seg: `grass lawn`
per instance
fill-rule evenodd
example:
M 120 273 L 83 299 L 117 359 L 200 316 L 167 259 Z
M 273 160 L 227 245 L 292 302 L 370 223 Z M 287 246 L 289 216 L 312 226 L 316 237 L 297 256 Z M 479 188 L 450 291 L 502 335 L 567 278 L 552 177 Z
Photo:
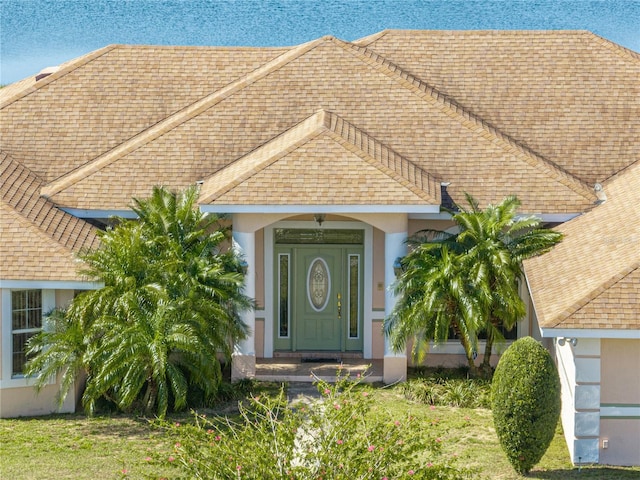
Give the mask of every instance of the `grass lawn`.
M 120 415 L 87 418 L 82 415 L 63 415 L 48 417 L 0 420 L 0 479 L 52 479 L 171 478 L 175 470 L 159 471 L 159 466 L 146 460 L 155 455 L 169 455 L 175 442 L 166 432 L 155 427 L 145 420 L 134 416 Z M 426 428 L 436 428 L 441 431 L 444 451 L 448 454 L 457 456 L 459 464 L 478 469 L 478 478 L 497 479 L 516 479 L 521 477 L 512 470 L 500 448 L 493 427 L 491 412 L 486 409 L 471 409 L 423 405 L 406 400 L 398 388 L 377 390 L 377 407 L 400 415 L 409 411 Z M 536 479 L 640 479 L 640 468 L 611 468 L 595 466 L 585 466 L 580 469 L 571 465 L 564 439 L 559 429 L 556 436 L 544 458 L 528 477 Z M 233 412 L 233 402 L 222 406 L 218 414 Z M 189 421 L 189 414 L 171 417 L 172 421 L 180 422 Z

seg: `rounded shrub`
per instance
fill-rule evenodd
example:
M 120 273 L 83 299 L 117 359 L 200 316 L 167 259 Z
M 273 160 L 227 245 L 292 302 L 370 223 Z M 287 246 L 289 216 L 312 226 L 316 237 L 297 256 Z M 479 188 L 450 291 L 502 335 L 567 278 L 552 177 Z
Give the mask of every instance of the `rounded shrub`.
M 491 403 L 495 428 L 502 447 L 514 469 L 521 474 L 527 474 L 542 457 L 553 439 L 558 421 L 561 407 L 560 382 L 556 367 L 548 351 L 538 342 L 530 337 L 525 337 L 514 342 L 503 354 L 494 373 L 491 391 Z

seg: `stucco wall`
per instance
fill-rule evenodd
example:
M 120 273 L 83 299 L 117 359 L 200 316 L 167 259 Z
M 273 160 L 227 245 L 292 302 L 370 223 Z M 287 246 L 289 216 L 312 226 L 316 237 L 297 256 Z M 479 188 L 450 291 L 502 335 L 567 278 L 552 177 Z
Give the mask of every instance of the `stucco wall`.
M 601 438 L 600 447 L 600 463 L 611 465 L 621 465 L 625 466 L 636 465 L 640 465 L 640 419 L 612 418 L 602 418 L 600 424 L 600 434 Z M 602 447 L 607 441 L 607 449 Z
M 67 397 L 61 407 L 57 406 L 56 396 L 58 389 L 57 384 L 46 385 L 38 394 L 28 379 L 18 377 L 12 378 L 5 375 L 2 380 L 0 391 L 0 418 L 33 415 L 42 415 L 56 412 L 67 413 L 75 411 L 76 397 L 75 388 Z M 70 289 L 60 289 L 56 290 L 43 290 L 43 315 L 53 306 L 65 308 L 73 298 L 74 290 Z M 11 329 L 11 313 L 9 303 L 4 310 L 0 302 L 0 310 L 3 316 L 2 321 L 5 328 L 1 329 L 10 335 Z M 1 352 L 0 358 L 10 362 L 10 353 Z M 5 288 L 3 296 L 10 299 L 10 291 Z
M 562 390 L 562 409 L 561 416 L 563 428 L 571 459 L 575 463 L 598 463 L 599 459 L 598 445 L 599 441 L 599 418 L 600 384 L 601 375 L 600 368 L 600 340 L 581 338 L 574 347 L 568 340 L 562 345 L 556 345 L 556 357 Z
M 601 343 L 601 359 L 602 387 L 601 404 L 623 404 L 640 405 L 640 340 L 630 339 L 603 339 Z
M 600 401 L 600 462 L 605 464 L 622 465 L 640 465 L 640 340 L 628 339 L 603 339 L 601 343 L 601 371 L 602 375 Z
M 70 413 L 75 411 L 75 396 L 73 390 L 67 397 L 61 408 L 58 408 L 55 398 L 58 390 L 57 384 L 44 387 L 38 395 L 33 387 L 9 388 L 0 389 L 0 418 L 8 418 L 13 417 L 43 415 L 53 413 Z

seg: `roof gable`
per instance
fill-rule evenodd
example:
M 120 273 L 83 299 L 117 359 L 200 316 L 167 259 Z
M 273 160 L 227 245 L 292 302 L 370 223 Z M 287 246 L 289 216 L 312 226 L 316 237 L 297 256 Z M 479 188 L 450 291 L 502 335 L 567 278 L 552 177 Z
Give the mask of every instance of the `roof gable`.
M 565 237 L 562 243 L 543 256 L 527 260 L 524 265 L 539 323 L 544 328 L 637 328 L 640 285 L 640 276 L 637 271 L 640 264 L 640 160 L 604 185 L 607 201 L 586 214 L 558 227 Z M 591 317 L 597 307 L 614 298 L 626 303 L 609 304 L 608 308 Z M 627 316 L 625 311 L 636 312 L 631 316 Z
M 2 247 L 2 267 L 0 278 L 7 280 L 82 280 L 76 271 L 78 265 L 74 255 L 81 250 L 96 247 L 99 241 L 96 235 L 96 229 L 87 223 L 58 209 L 52 204 L 39 196 L 41 183 L 37 177 L 25 167 L 5 153 L 0 153 L 0 243 Z
M 439 182 L 425 171 L 339 117 L 326 111 L 319 111 L 296 126 L 205 180 L 201 188 L 200 203 L 245 204 L 274 204 L 401 205 L 440 205 Z
M 2 264 L 0 268 L 0 279 L 5 280 L 80 281 L 84 280 L 77 272 L 78 264 L 73 252 L 69 249 L 56 242 L 46 233 L 20 215 L 2 200 L 0 200 L 0 242 L 2 246 Z

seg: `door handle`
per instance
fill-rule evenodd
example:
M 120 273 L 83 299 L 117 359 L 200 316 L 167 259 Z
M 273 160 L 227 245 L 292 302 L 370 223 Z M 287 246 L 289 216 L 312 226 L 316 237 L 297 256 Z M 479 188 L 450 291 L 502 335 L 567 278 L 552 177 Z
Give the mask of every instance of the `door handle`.
M 342 308 L 341 301 L 341 295 L 339 292 L 337 295 L 337 305 L 338 319 L 341 319 L 341 306 Z

